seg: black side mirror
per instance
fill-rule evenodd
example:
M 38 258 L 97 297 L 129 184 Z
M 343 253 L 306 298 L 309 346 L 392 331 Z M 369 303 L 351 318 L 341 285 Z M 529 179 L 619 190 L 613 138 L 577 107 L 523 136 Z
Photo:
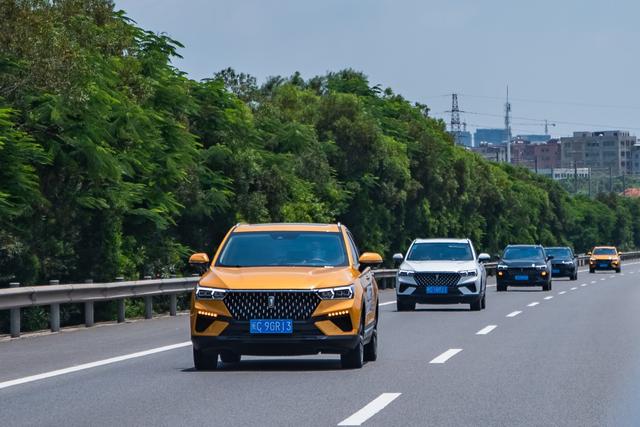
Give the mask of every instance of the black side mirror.
M 393 260 L 395 265 L 398 266 L 403 262 L 404 258 L 402 253 L 397 253 L 393 255 Z

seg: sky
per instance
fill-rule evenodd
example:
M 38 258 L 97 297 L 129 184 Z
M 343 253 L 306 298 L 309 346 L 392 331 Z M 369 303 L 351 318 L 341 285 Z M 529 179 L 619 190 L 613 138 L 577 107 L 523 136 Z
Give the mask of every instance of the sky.
M 579 130 L 623 129 L 640 136 L 640 48 L 640 2 L 636 0 L 439 0 L 122 0 L 115 0 L 116 6 L 145 29 L 166 34 L 185 45 L 174 64 L 195 80 L 206 78 L 227 67 L 253 75 L 261 82 L 273 75 L 289 76 L 298 70 L 306 78 L 346 68 L 357 69 L 369 76 L 370 83 L 389 87 L 409 100 L 430 105 L 432 116 L 450 121 L 451 94 L 457 92 L 462 119 L 472 131 L 477 127 L 504 127 L 504 104 L 508 85 L 512 109 L 512 134 L 544 133 L 543 119 L 556 124 L 548 129 L 553 136 L 568 136 Z

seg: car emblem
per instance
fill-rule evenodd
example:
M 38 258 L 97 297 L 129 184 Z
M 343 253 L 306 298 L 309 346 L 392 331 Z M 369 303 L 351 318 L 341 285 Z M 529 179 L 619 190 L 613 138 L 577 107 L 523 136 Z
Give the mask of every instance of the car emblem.
M 275 296 L 268 296 L 268 308 L 270 309 L 274 309 L 275 307 Z
M 439 274 L 437 274 L 436 273 L 435 278 L 436 281 L 439 280 Z

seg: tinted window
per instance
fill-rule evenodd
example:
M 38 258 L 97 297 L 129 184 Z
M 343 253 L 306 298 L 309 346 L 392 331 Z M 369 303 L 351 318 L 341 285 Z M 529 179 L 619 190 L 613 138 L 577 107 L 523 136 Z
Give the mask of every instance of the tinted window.
M 286 266 L 344 266 L 348 265 L 346 252 L 341 235 L 337 233 L 315 232 L 244 232 L 232 234 L 226 244 L 216 265 L 225 267 Z
M 547 255 L 554 256 L 554 258 L 571 258 L 572 256 L 571 250 L 568 248 L 546 248 L 545 250 L 547 254 Z
M 349 232 L 347 232 L 350 251 L 353 259 L 354 264 L 359 264 L 359 256 L 360 256 L 354 241 L 352 234 Z
M 503 259 L 507 260 L 512 259 L 539 259 L 544 258 L 544 254 L 542 248 L 533 246 L 524 246 L 522 247 L 509 247 L 504 251 Z
M 469 261 L 474 259 L 470 245 L 465 243 L 415 243 L 407 256 L 407 260 L 412 261 L 457 260 Z
M 614 255 L 616 254 L 616 250 L 612 248 L 595 248 L 593 252 L 594 255 Z

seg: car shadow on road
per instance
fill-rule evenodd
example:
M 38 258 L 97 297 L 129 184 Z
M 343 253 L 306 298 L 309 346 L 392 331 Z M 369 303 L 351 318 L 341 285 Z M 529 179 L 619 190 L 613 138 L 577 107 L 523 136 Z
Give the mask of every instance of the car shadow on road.
M 448 308 L 440 307 L 436 308 L 424 307 L 419 307 L 421 308 L 416 307 L 415 312 L 469 312 L 470 310 L 469 308 L 465 307 Z
M 323 371 L 342 371 L 339 356 L 335 359 L 275 359 L 243 360 L 238 363 L 227 363 L 219 362 L 216 372 L 251 372 L 255 371 L 276 372 L 300 372 Z M 188 373 L 193 372 L 200 372 L 193 368 L 182 369 L 182 372 Z

